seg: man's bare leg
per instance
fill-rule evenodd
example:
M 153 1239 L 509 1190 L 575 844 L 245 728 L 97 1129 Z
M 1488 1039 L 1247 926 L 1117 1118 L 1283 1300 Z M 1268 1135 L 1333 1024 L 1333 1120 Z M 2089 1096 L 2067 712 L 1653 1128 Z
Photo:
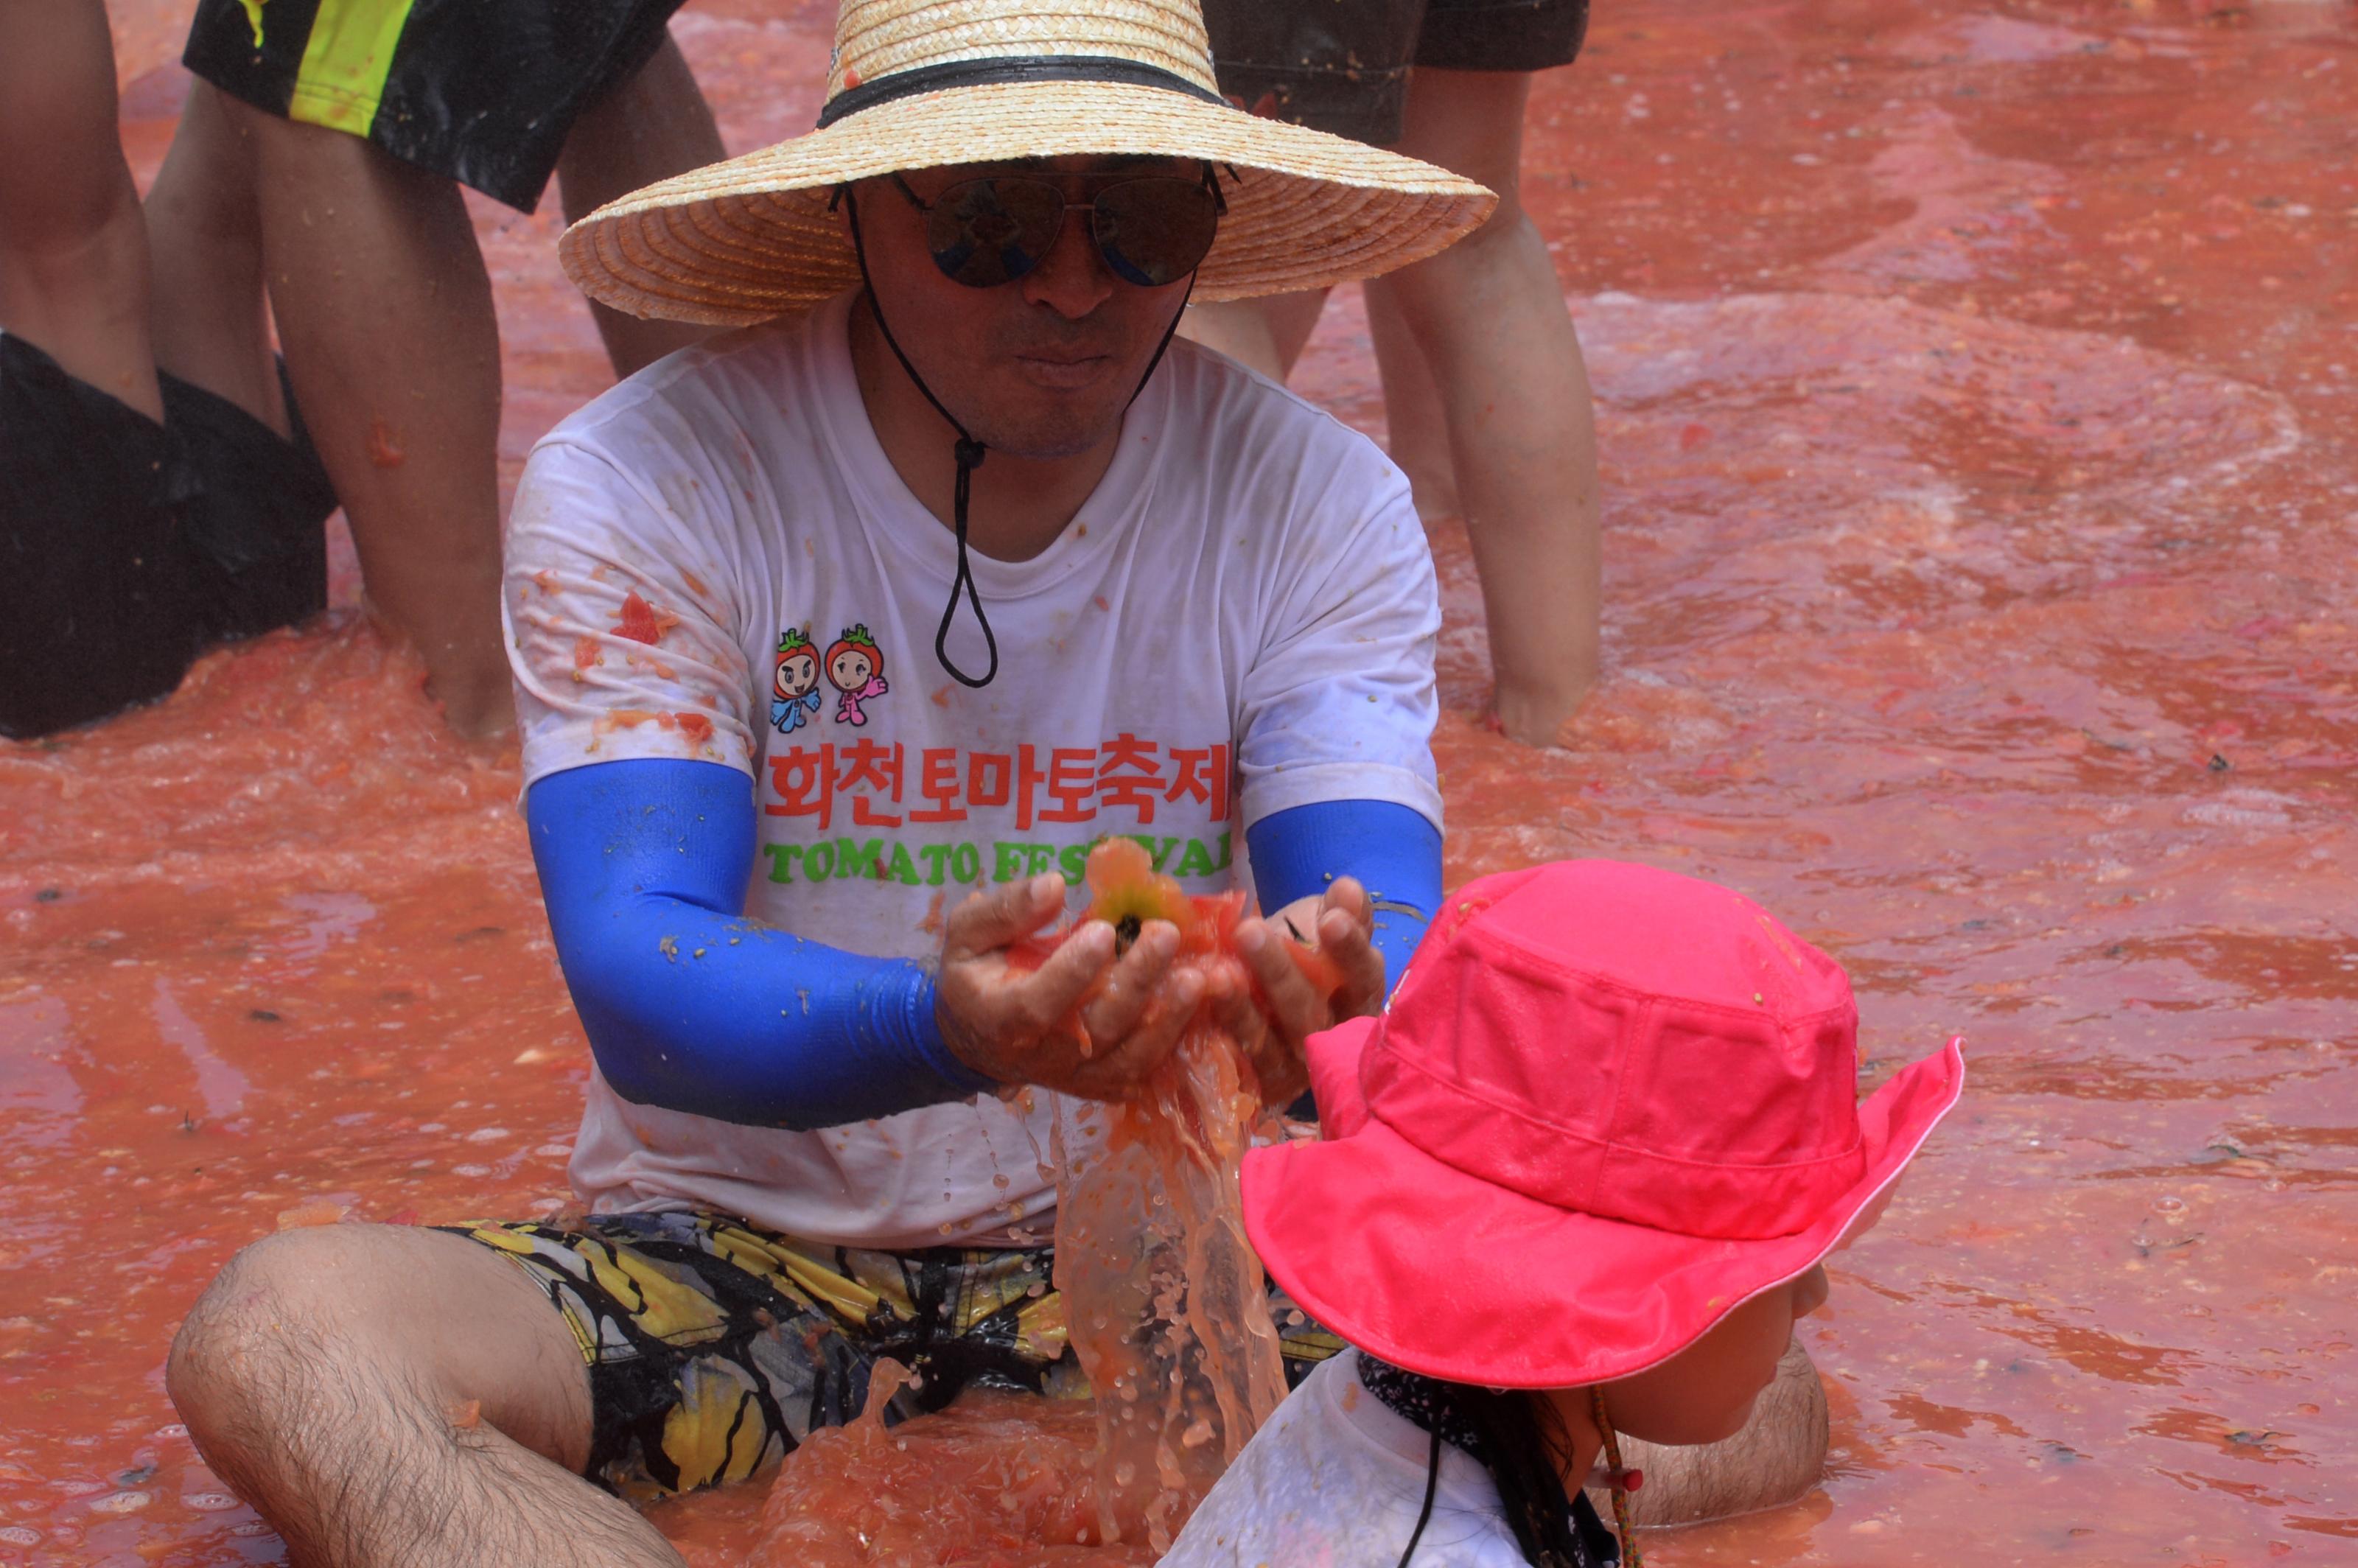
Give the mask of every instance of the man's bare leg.
M 1644 1486 L 1628 1498 L 1633 1523 L 1648 1527 L 1689 1524 L 1783 1506 L 1805 1496 L 1822 1480 L 1829 1439 L 1827 1403 L 1820 1377 L 1797 1338 L 1790 1344 L 1771 1384 L 1759 1395 L 1746 1428 L 1721 1443 L 1692 1447 L 1660 1446 L 1625 1436 L 1621 1440 L 1623 1463 L 1644 1473 Z M 1610 1517 L 1607 1498 L 1593 1488 L 1592 1498 Z
M 1425 521 L 1461 515 L 1461 505 L 1452 462 L 1445 414 L 1433 373 L 1382 277 L 1366 284 L 1368 319 L 1385 399 L 1389 455 L 1410 480 L 1416 509 Z
M 1509 736 L 1536 745 L 1551 741 L 1597 677 L 1600 592 L 1597 481 L 1593 409 L 1585 364 L 1549 253 L 1518 200 L 1518 168 L 1529 76 L 1419 70 L 1412 75 L 1400 151 L 1481 181 L 1500 194 L 1500 206 L 1480 229 L 1438 255 L 1388 276 L 1382 284 L 1430 365 L 1448 432 L 1453 467 L 1484 593 L 1499 717 Z
M 161 423 L 162 412 L 148 327 L 148 255 L 136 188 L 120 147 L 111 33 L 101 0 L 0 0 L 0 327 L 46 351 L 71 374 Z
M 169 151 L 144 207 L 152 255 L 152 331 L 157 366 L 235 404 L 285 438 L 290 429 L 266 327 L 259 211 L 254 185 L 254 153 L 250 135 L 233 124 L 219 91 L 201 80 L 193 82 Z
M 269 293 L 297 401 L 352 525 L 370 605 L 424 655 L 431 690 L 460 733 L 480 737 L 512 728 L 513 708 L 499 619 L 500 544 L 496 462 L 501 387 L 498 336 L 489 278 L 460 193 L 454 182 L 398 161 L 355 136 L 263 114 L 223 94 L 218 98 L 233 128 L 251 138 Z
M 207 1464 L 286 1539 L 293 1563 L 327 1568 L 612 1568 L 681 1563 L 671 1546 L 627 1505 L 579 1477 L 591 1438 L 589 1381 L 578 1346 L 557 1310 L 520 1271 L 485 1248 L 455 1235 L 401 1227 L 335 1226 L 279 1233 L 241 1251 L 200 1298 L 176 1336 L 168 1368 L 168 1390 Z
M 643 186 L 723 158 L 726 154 L 714 118 L 676 45 L 667 34 L 658 49 L 632 80 L 614 89 L 577 119 L 559 160 L 558 174 L 564 215 L 571 223 L 602 205 Z M 594 303 L 590 308 L 618 377 L 625 377 L 665 355 L 710 335 L 716 329 L 678 322 L 639 319 Z

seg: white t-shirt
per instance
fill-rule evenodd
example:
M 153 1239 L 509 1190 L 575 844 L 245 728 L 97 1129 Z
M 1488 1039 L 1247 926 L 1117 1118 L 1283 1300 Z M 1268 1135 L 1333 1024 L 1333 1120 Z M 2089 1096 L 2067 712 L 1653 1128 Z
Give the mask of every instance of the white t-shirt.
M 1193 892 L 1237 882 L 1244 829 L 1272 812 L 1335 798 L 1388 800 L 1442 820 L 1429 741 L 1437 712 L 1433 658 L 1439 608 L 1431 557 L 1404 480 L 1372 443 L 1270 383 L 1179 340 L 1128 413 L 1110 469 L 1076 518 L 1044 553 L 1020 564 L 970 557 L 1001 662 L 990 687 L 962 687 L 936 662 L 934 640 L 954 575 L 954 535 L 901 482 L 870 426 L 849 354 L 847 295 L 798 321 L 751 330 L 674 355 L 618 386 L 557 427 L 530 457 L 509 526 L 503 605 L 516 679 L 525 784 L 579 764 L 646 757 L 708 759 L 754 779 L 759 837 L 747 913 L 786 931 L 865 955 L 916 957 L 938 950 L 938 912 L 974 887 L 1054 869 L 1077 885 L 1087 846 L 1109 833 L 1135 836 Z M 748 1127 L 623 1102 L 594 1074 L 570 1174 L 598 1211 L 707 1207 L 826 1242 L 903 1248 L 1045 1234 L 1055 1097 L 1039 1093 L 1028 1115 L 991 1096 L 811 1133 Z M 971 673 L 987 663 L 980 634 L 962 607 L 950 652 Z
M 1359 1381 L 1357 1351 L 1347 1350 L 1321 1365 L 1287 1398 L 1218 1481 L 1161 1563 L 1161 1568 L 1395 1568 L 1414 1532 L 1429 1478 L 1430 1434 L 1381 1404 Z M 1444 1444 L 1433 1512 L 1418 1542 L 1412 1568 L 1529 1568 L 1503 1515 L 1498 1489 L 1488 1472 L 1458 1449 Z

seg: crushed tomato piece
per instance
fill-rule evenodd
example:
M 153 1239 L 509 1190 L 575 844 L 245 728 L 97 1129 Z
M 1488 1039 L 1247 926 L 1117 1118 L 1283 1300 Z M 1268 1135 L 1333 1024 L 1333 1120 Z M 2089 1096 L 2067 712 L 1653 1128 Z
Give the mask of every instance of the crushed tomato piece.
M 660 644 L 665 633 L 680 620 L 676 614 L 656 611 L 634 590 L 626 595 L 619 622 L 611 629 L 613 634 L 650 645 Z

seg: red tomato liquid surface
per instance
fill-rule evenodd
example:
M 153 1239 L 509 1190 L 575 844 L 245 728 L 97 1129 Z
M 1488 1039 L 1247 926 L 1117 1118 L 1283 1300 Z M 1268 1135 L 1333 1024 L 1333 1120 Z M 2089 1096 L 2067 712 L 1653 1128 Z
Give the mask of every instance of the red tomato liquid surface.
M 1834 1400 L 1834 1456 L 1823 1486 L 1791 1509 L 1654 1538 L 1656 1564 L 2336 1563 L 2358 1560 L 2358 886 L 2352 816 L 2358 755 L 2358 16 L 2323 0 L 1817 0 L 1746 6 L 1636 0 L 1598 9 L 1585 58 L 1534 92 L 1521 197 L 1555 255 L 1598 393 L 1606 520 L 1606 682 L 1554 752 L 1513 748 L 1482 726 L 1487 654 L 1463 525 L 1437 523 L 1450 880 L 1571 854 L 1646 860 L 1736 885 L 1844 960 L 1860 991 L 1870 1082 L 1962 1031 L 1974 1080 L 1874 1235 L 1836 1261 L 1832 1305 L 1803 1329 Z M 208 657 L 170 700 L 82 733 L 0 750 L 0 1564 L 276 1563 L 284 1549 L 197 1461 L 162 1391 L 164 1350 L 188 1304 L 233 1249 L 283 1224 L 555 1212 L 588 1055 L 556 970 L 514 803 L 515 764 L 445 740 L 417 680 L 359 621 L 347 551 L 335 611 L 316 625 Z M 554 265 L 555 202 L 530 219 L 474 200 L 505 331 L 505 478 L 535 436 L 609 380 L 589 315 Z M 813 1 L 698 0 L 674 24 L 736 151 L 801 132 L 814 118 L 832 9 Z M 151 178 L 187 86 L 168 49 L 182 5 L 126 0 L 125 147 Z M 1357 291 L 1342 291 L 1295 384 L 1376 433 L 1382 412 Z M 761 1536 L 759 1485 L 661 1507 L 654 1517 L 698 1564 L 741 1562 Z

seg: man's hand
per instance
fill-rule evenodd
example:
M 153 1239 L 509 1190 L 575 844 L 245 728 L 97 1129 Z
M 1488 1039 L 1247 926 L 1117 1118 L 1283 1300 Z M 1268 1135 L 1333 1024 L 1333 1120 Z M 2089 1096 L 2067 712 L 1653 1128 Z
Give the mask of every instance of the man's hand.
M 1239 921 L 1234 942 L 1244 964 L 1221 966 L 1211 975 L 1215 1018 L 1236 1037 L 1259 1077 L 1265 1103 L 1283 1105 L 1309 1086 L 1303 1045 L 1309 1036 L 1349 1018 L 1372 1015 L 1382 1007 L 1385 967 L 1372 946 L 1373 905 L 1356 879 L 1338 878 L 1323 895 L 1302 898 L 1269 917 Z M 1285 949 L 1295 942 L 1315 948 L 1342 976 L 1331 999 L 1319 993 Z
M 1087 922 L 1037 968 L 1028 972 L 1009 963 L 1008 947 L 1053 921 L 1064 906 L 1065 883 L 1051 873 L 971 895 L 947 915 L 936 989 L 936 1014 L 947 1047 L 965 1065 L 1002 1083 L 1034 1085 L 1079 1097 L 1109 1100 L 1129 1098 L 1174 1048 L 1205 990 L 1205 978 L 1192 967 L 1174 965 L 1179 932 L 1167 922 L 1151 921 L 1117 961 L 1113 927 L 1100 921 Z

